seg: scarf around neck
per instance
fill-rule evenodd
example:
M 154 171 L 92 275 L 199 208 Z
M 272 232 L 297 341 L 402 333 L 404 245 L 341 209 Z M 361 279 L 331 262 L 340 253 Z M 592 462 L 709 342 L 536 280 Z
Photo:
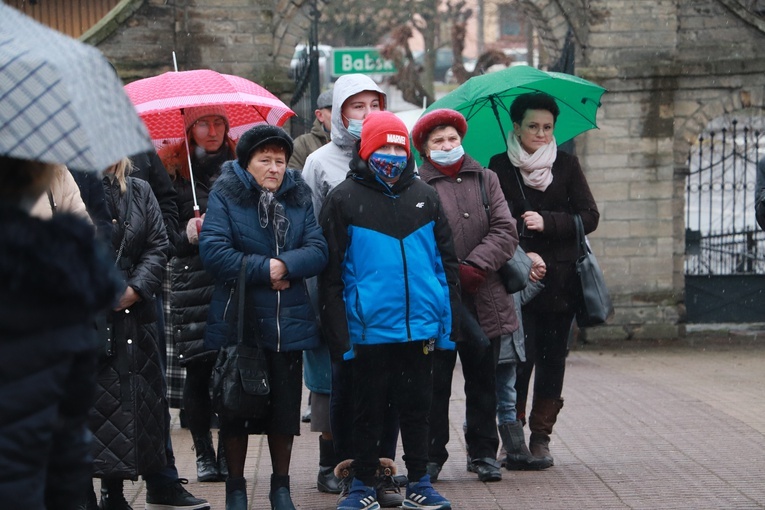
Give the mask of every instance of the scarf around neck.
M 531 155 L 521 146 L 517 136 L 511 132 L 508 137 L 508 146 L 507 153 L 511 163 L 519 169 L 524 182 L 529 188 L 545 191 L 552 181 L 553 177 L 551 170 L 557 156 L 557 145 L 554 137 L 548 144 L 540 148 Z

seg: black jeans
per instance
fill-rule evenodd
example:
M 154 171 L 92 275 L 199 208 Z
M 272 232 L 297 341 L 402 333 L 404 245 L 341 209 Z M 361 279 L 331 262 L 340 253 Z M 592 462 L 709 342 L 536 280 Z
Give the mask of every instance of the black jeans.
M 499 442 L 496 424 L 496 367 L 499 351 L 499 338 L 491 339 L 491 348 L 476 352 L 475 345 L 465 341 L 457 343 L 457 351 L 435 351 L 433 375 L 433 399 L 431 410 L 429 460 L 443 466 L 449 456 L 446 447 L 449 440 L 449 403 L 451 395 L 453 373 L 458 352 L 460 357 L 465 384 L 464 388 L 466 399 L 466 442 L 470 459 L 490 458 L 494 459 L 497 453 Z
M 571 325 L 574 316 L 573 312 L 554 313 L 550 312 L 532 312 L 524 309 L 522 314 L 525 337 L 526 361 L 518 365 L 516 384 L 518 412 L 521 413 L 525 411 L 532 370 L 534 370 L 534 398 L 556 399 L 561 397 L 565 370 L 566 359 L 568 352 L 568 338 Z
M 379 463 L 379 445 L 383 433 L 385 413 L 390 401 L 397 407 L 404 454 L 403 459 L 406 465 L 409 481 L 418 481 L 426 472 L 430 408 L 432 397 L 432 385 L 433 353 L 424 354 L 422 341 L 405 343 L 364 346 L 357 346 L 355 359 L 352 365 L 353 377 L 352 384 L 355 414 L 353 422 L 353 467 L 357 478 L 369 486 L 374 486 L 374 475 Z
M 336 456 L 339 461 L 353 458 L 353 418 L 354 414 L 353 393 L 353 360 L 332 362 L 332 381 L 330 403 L 330 422 Z M 395 460 L 399 430 L 398 414 L 395 405 L 388 403 L 383 421 L 383 430 L 379 450 L 379 456 Z

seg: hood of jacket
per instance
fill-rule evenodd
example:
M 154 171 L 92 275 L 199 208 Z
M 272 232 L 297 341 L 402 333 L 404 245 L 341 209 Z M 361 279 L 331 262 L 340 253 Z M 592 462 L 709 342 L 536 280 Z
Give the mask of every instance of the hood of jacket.
M 105 247 L 95 239 L 93 227 L 70 214 L 58 214 L 49 220 L 34 219 L 19 209 L 0 206 L 0 299 L 0 331 L 18 334 L 32 333 L 80 324 L 92 318 L 94 314 L 113 304 L 118 293 L 122 291 L 122 284 Z
M 244 207 L 257 207 L 260 195 L 264 191 L 251 174 L 242 168 L 236 160 L 224 162 L 221 175 L 216 181 L 213 190 L 218 189 L 226 194 L 236 205 Z M 311 191 L 298 171 L 288 168 L 285 173 L 283 181 L 279 189 L 273 196 L 286 206 L 303 206 L 311 202 Z
M 387 101 L 387 95 L 383 91 L 369 76 L 357 74 L 343 76 L 336 82 L 333 88 L 333 107 L 331 117 L 331 142 L 337 145 L 345 152 L 349 152 L 353 150 L 357 139 L 350 134 L 344 124 L 342 118 L 342 106 L 349 97 L 364 91 L 370 91 L 377 92 L 380 96 L 383 110 Z

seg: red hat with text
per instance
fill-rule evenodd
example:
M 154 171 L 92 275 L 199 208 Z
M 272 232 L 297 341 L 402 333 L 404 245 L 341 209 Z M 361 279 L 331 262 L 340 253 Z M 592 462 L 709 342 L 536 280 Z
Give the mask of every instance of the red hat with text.
M 392 113 L 387 111 L 376 111 L 368 114 L 364 120 L 362 126 L 361 138 L 359 154 L 364 161 L 367 161 L 373 152 L 383 146 L 391 144 L 400 146 L 405 149 L 408 159 L 410 156 L 410 150 L 408 132 L 406 127 L 402 120 Z

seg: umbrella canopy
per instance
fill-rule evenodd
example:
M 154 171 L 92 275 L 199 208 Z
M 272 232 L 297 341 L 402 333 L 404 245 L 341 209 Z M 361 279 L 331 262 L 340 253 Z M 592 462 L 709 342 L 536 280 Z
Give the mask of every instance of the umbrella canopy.
M 145 123 L 155 145 L 182 139 L 185 135 L 185 126 L 183 112 L 184 108 L 215 105 L 224 105 L 229 123 L 231 137 L 235 139 L 251 127 L 264 123 L 281 126 L 295 113 L 277 97 L 261 86 L 251 81 L 237 76 L 223 74 L 210 70 L 197 70 L 177 72 L 168 72 L 161 75 L 135 81 L 125 86 L 125 90 Z
M 449 108 L 463 113 L 468 123 L 468 130 L 463 143 L 464 150 L 484 166 L 492 156 L 507 150 L 507 135 L 513 128 L 509 112 L 513 100 L 521 94 L 538 91 L 547 93 L 554 97 L 560 109 L 554 132 L 557 143 L 561 144 L 590 129 L 597 128 L 595 120 L 601 97 L 605 89 L 591 82 L 568 74 L 542 71 L 529 66 L 513 66 L 503 70 L 474 77 L 427 108 L 426 112 L 440 108 Z
M 15 158 L 63 164 L 81 170 L 103 170 L 126 156 L 153 149 L 146 130 L 122 88 L 122 84 L 114 70 L 98 50 L 41 25 L 0 1 L 0 154 Z

